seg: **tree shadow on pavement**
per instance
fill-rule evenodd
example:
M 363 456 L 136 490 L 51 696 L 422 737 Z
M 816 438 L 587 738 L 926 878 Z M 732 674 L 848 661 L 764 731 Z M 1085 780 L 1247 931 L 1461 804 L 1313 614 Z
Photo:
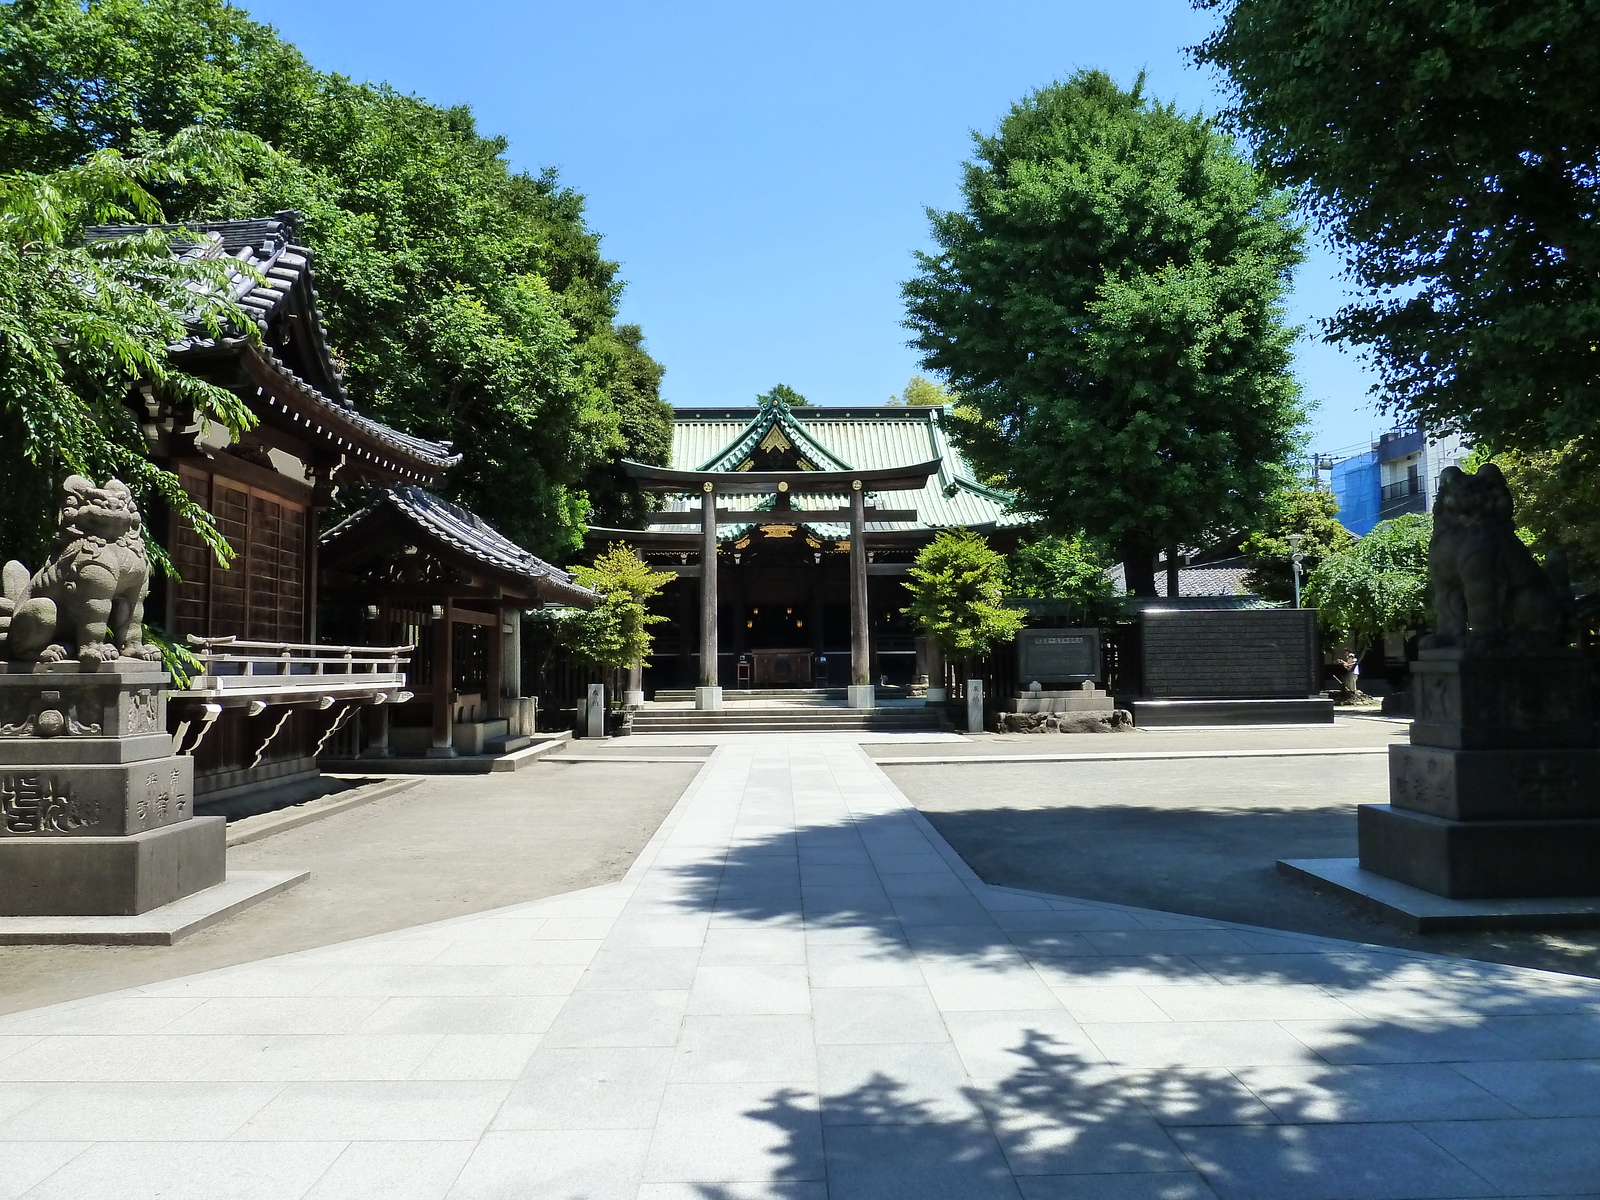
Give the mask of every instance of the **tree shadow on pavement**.
M 805 929 L 813 947 L 846 944 L 866 963 L 917 963 L 930 988 L 959 975 L 979 996 L 939 1013 L 960 1060 L 957 1068 L 902 1070 L 903 1057 L 863 1046 L 853 1061 L 879 1063 L 868 1077 L 847 1080 L 823 1070 L 820 1121 L 829 1200 L 886 1196 L 1016 1197 L 1011 1177 L 1028 1178 L 1027 1200 L 1055 1197 L 1225 1197 L 1460 1196 L 1585 1190 L 1600 1172 L 1600 989 L 1589 980 L 1275 932 L 1109 904 L 967 887 L 910 815 L 897 812 L 739 839 L 723 859 L 678 868 L 677 904 L 713 913 L 713 929 Z M 782 1130 L 793 1197 L 819 1197 L 818 1113 L 809 1097 L 776 1092 L 747 1116 Z M 1003 996 L 1021 978 L 1044 981 L 1058 1005 L 1025 1007 Z M 1541 1117 L 1559 1114 L 1581 1123 L 1561 1133 Z M 746 1193 L 707 1185 L 703 1196 L 734 1200 Z M 834 1054 L 819 1031 L 819 1062 Z M 986 1012 L 982 988 L 998 997 Z
M 1332 891 L 1316 890 L 1281 873 L 1278 859 L 1356 856 L 1355 822 L 1348 806 L 1181 809 L 1079 803 L 1051 808 L 981 808 L 927 812 L 925 816 L 981 878 L 992 884 L 1425 952 L 1600 977 L 1600 930 L 1522 931 L 1416 934 L 1371 916 Z

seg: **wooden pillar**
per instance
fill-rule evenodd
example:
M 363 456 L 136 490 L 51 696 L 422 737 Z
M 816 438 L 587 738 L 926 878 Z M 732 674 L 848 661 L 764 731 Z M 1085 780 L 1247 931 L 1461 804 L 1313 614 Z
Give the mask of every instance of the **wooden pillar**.
M 714 485 L 708 481 L 702 484 L 701 540 L 700 689 L 717 689 L 715 694 L 702 690 L 697 696 L 697 706 L 703 708 L 721 708 L 718 651 L 718 586 L 716 500 Z
M 851 530 L 849 562 L 851 609 L 851 686 L 848 693 L 850 706 L 854 708 L 876 707 L 872 689 L 865 535 L 864 494 L 860 480 L 853 480 L 850 498 Z
M 484 687 L 485 715 L 489 718 L 497 718 L 503 715 L 504 645 L 503 614 L 497 607 L 492 625 L 482 627 L 485 638 L 485 678 Z
M 428 757 L 452 758 L 457 756 L 453 744 L 454 704 L 453 680 L 454 676 L 453 651 L 453 603 L 448 597 L 442 604 L 442 615 L 434 619 L 432 631 L 432 699 L 433 721 L 431 744 L 427 752 Z

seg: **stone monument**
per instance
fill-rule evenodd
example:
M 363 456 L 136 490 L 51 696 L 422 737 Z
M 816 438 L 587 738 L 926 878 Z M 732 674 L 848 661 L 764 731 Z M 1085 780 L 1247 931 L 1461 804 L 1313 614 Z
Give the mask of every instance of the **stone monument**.
M 1132 728 L 1132 718 L 1126 711 L 1117 709 L 1111 697 L 1094 683 L 1101 673 L 1100 635 L 1098 628 L 1025 629 L 1018 637 L 1018 673 L 1024 685 L 997 716 L 998 732 L 1039 733 L 1055 732 L 1068 733 L 1109 732 Z M 1051 684 L 1071 686 L 1050 688 Z
M 142 615 L 149 574 L 138 509 L 127 486 L 114 478 L 101 487 L 77 475 L 64 482 L 56 555 L 31 577 L 22 563 L 9 562 L 0 577 L 0 916 L 121 916 L 142 914 L 225 880 L 225 820 L 193 815 L 193 760 L 175 754 L 166 726 L 167 679 L 157 649 L 142 642 Z
M 1413 668 L 1414 721 L 1409 744 L 1391 747 L 1390 804 L 1362 806 L 1358 813 L 1361 868 L 1451 898 L 1600 896 L 1600 765 L 1588 662 L 1568 644 L 1567 600 L 1514 533 L 1511 498 L 1498 468 L 1488 463 L 1472 476 L 1450 467 L 1441 476 L 1428 562 L 1438 631 L 1424 642 Z

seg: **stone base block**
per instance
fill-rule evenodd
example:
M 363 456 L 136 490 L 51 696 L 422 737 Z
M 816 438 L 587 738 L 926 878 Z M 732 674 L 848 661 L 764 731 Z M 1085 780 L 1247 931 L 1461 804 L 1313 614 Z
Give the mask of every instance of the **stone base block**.
M 1434 649 L 1424 650 L 1411 668 L 1411 688 L 1416 708 L 1410 739 L 1414 744 L 1472 750 L 1535 748 L 1592 748 L 1596 743 L 1588 662 L 1574 650 L 1565 649 L 1518 655 Z
M 223 882 L 225 876 L 226 822 L 223 817 L 201 817 L 129 837 L 39 837 L 0 839 L 0 916 L 130 916 L 144 913 Z
M 997 732 L 1034 734 L 1049 733 L 1075 734 L 1080 733 L 1103 733 L 1132 731 L 1133 720 L 1127 711 L 1113 708 L 1108 704 L 1105 710 L 1096 712 L 1028 713 L 1001 713 L 997 715 Z
M 724 707 L 723 689 L 719 686 L 715 687 L 708 687 L 702 686 L 694 688 L 695 709 L 701 711 L 722 711 Z
M 169 755 L 135 762 L 86 765 L 0 766 L 0 838 L 50 836 L 109 837 L 141 833 L 189 819 L 193 814 L 194 792 L 192 757 Z M 0 747 L 0 757 L 12 747 Z
M 1600 818 L 1600 749 L 1464 750 L 1418 745 L 1394 745 L 1390 747 L 1390 799 L 1394 807 L 1456 821 L 1509 820 L 1560 820 Z
M 232 871 L 222 883 L 136 916 L 92 916 L 0 917 L 0 945 L 170 945 L 283 892 L 310 878 L 310 872 L 290 870 Z
M 1055 695 L 1025 696 L 1010 699 L 1006 703 L 1006 712 L 1017 713 L 1111 712 L 1115 707 L 1113 700 L 1104 692 L 1086 693 L 1082 691 Z
M 1134 700 L 1129 705 L 1136 727 L 1147 728 L 1220 725 L 1315 724 L 1334 723 L 1334 707 L 1331 700 L 1321 697 L 1298 699 L 1227 700 Z
M 1600 898 L 1558 898 L 1452 899 L 1433 894 L 1361 869 L 1356 858 L 1326 859 L 1279 860 L 1277 869 L 1288 877 L 1322 891 L 1331 892 L 1359 908 L 1412 932 L 1425 933 L 1484 930 L 1600 928 Z
M 870 710 L 876 708 L 875 687 L 870 685 L 850 685 L 847 689 L 847 708 Z
M 1384 805 L 1358 806 L 1359 865 L 1362 869 L 1440 896 L 1460 899 L 1526 897 L 1600 897 L 1600 820 L 1496 820 L 1456 821 Z

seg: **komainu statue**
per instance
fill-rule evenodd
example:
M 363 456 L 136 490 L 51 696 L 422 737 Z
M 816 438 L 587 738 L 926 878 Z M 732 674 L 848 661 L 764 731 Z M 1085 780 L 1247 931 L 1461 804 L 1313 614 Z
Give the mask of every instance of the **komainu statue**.
M 1470 475 L 1453 466 L 1441 473 L 1427 565 L 1436 609 L 1436 632 L 1427 644 L 1473 648 L 1509 646 L 1531 648 L 1565 644 L 1569 601 L 1515 533 L 1512 498 L 1500 469 L 1489 462 Z
M 11 661 L 61 661 L 75 655 L 80 662 L 110 662 L 122 657 L 151 661 L 160 659 L 159 649 L 142 642 L 143 601 L 148 589 L 150 568 L 141 534 L 141 518 L 130 489 L 114 477 L 98 488 L 90 479 L 74 475 L 64 481 L 56 556 L 32 578 L 21 562 L 9 561 L 0 572 L 0 656 Z

